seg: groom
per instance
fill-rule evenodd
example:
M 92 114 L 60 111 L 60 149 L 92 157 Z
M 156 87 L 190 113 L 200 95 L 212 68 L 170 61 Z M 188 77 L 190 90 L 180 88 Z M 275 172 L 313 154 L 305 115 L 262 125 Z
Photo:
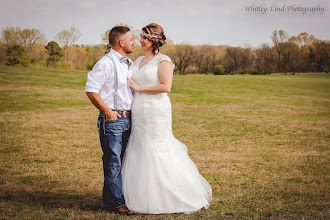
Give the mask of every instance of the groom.
M 118 26 L 111 29 L 109 36 L 109 41 L 112 47 L 109 53 L 102 57 L 88 74 L 86 86 L 86 93 L 91 101 L 100 111 L 98 119 L 98 128 L 103 156 L 104 183 L 102 196 L 105 207 L 117 213 L 124 214 L 133 214 L 125 205 L 124 197 L 122 191 L 121 168 L 122 158 L 126 148 L 131 132 L 131 105 L 133 98 L 131 90 L 127 84 L 127 78 L 131 78 L 131 70 L 128 65 L 129 63 L 126 55 L 131 53 L 134 42 L 129 27 Z

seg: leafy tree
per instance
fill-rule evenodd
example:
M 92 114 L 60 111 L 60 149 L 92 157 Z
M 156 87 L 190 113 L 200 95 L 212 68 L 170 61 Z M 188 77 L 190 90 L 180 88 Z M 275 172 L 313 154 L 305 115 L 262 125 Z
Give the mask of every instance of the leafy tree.
M 330 70 L 330 41 L 319 41 L 310 46 L 310 51 L 311 51 L 310 55 L 311 63 L 313 63 L 315 68 L 314 71 L 321 72 L 327 72 L 327 74 Z
M 8 47 L 7 52 L 7 63 L 5 64 L 12 66 L 29 66 L 30 62 L 30 58 L 27 51 L 23 46 L 19 45 L 14 45 L 16 46 L 12 46 Z
M 91 46 L 87 45 L 85 48 L 87 57 L 87 64 L 86 66 L 88 70 L 91 70 L 96 63 L 104 54 L 104 49 L 102 45 L 97 45 Z
M 88 57 L 87 57 L 85 48 L 78 46 L 73 46 L 71 49 L 70 55 L 69 58 L 69 63 L 72 68 L 77 69 L 86 69 L 86 66 Z
M 64 56 L 64 54 L 62 50 L 56 41 L 52 41 L 48 43 L 45 48 L 46 49 L 49 56 L 47 60 L 47 65 L 55 64 L 56 62 L 60 60 L 60 58 Z
M 31 52 L 30 53 L 31 61 L 32 65 L 34 63 L 38 63 L 45 66 L 48 58 L 49 56 L 46 50 L 44 45 L 39 44 L 35 44 Z

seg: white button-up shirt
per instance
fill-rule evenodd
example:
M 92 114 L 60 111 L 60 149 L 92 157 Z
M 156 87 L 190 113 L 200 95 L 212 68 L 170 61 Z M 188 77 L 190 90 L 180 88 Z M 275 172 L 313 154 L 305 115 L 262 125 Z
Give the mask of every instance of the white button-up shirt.
M 127 78 L 132 76 L 132 71 L 125 62 L 120 62 L 120 58 L 123 56 L 114 50 L 112 48 L 109 53 L 101 58 L 94 66 L 92 70 L 88 73 L 86 87 L 86 92 L 99 93 L 101 97 L 104 102 L 109 108 L 113 109 L 115 108 L 114 101 L 114 94 L 115 90 L 114 79 L 114 69 L 112 61 L 108 56 L 112 56 L 115 62 L 117 69 L 118 81 L 117 110 L 131 110 L 131 106 L 133 99 L 132 91 L 131 90 L 127 83 Z

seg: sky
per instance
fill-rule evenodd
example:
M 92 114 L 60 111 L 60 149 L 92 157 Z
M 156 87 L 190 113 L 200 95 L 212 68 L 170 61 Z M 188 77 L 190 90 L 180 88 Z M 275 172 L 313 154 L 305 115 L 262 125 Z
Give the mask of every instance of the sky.
M 257 47 L 264 43 L 271 44 L 271 33 L 275 30 L 285 30 L 289 36 L 298 35 L 303 32 L 314 35 L 317 39 L 330 40 L 330 0 L 1 0 L 0 13 L 0 30 L 12 26 L 23 28 L 37 28 L 46 35 L 48 41 L 54 40 L 57 33 L 64 29 L 68 29 L 73 26 L 78 28 L 82 35 L 76 44 L 102 44 L 101 36 L 106 30 L 110 29 L 116 24 L 127 24 L 138 30 L 150 23 L 159 23 L 163 28 L 166 36 L 171 39 L 177 44 L 182 43 L 187 43 L 195 45 L 208 44 L 212 45 L 249 46 Z

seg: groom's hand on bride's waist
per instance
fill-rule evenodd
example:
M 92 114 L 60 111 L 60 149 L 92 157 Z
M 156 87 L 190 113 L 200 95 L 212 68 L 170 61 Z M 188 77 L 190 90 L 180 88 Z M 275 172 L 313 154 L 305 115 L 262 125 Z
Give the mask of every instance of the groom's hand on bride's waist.
M 105 113 L 106 117 L 106 120 L 116 120 L 117 118 L 121 118 L 121 116 L 118 112 L 114 111 L 112 111 L 110 110 L 109 112 Z

